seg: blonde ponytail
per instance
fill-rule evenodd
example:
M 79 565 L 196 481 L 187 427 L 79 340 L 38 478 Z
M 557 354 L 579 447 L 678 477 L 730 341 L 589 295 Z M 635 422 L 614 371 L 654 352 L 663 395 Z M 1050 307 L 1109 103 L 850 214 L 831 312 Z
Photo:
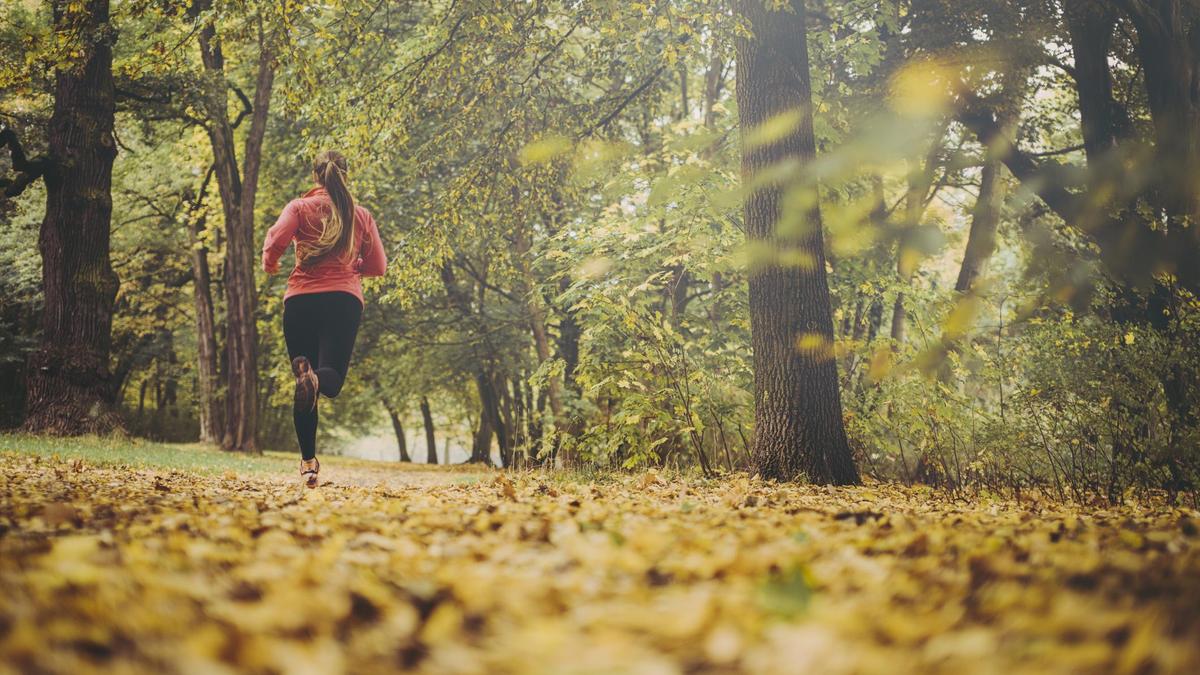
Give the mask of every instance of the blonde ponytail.
M 306 245 L 300 256 L 300 267 L 309 267 L 317 265 L 332 256 L 346 261 L 349 253 L 355 250 L 356 231 L 354 219 L 355 210 L 353 198 L 347 186 L 347 162 L 344 156 L 334 150 L 319 153 L 313 164 L 313 170 L 318 182 L 327 192 L 332 203 L 330 215 L 322 222 L 322 229 L 316 241 Z

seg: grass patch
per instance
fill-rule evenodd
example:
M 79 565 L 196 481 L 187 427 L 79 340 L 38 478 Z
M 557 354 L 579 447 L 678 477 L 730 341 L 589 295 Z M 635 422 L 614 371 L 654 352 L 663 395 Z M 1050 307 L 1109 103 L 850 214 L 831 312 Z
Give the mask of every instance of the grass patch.
M 273 473 L 293 470 L 297 458 L 289 454 L 273 452 L 257 455 L 222 451 L 216 448 L 200 444 L 168 444 L 128 438 L 91 436 L 70 438 L 44 437 L 15 434 L 0 435 L 0 453 L 13 453 L 50 458 L 56 456 L 63 459 L 83 459 L 90 463 L 141 468 L 168 469 L 209 474 L 218 474 L 230 471 L 240 473 Z
M 210 445 L 196 443 L 188 444 L 160 443 L 135 438 L 86 436 L 65 438 L 15 434 L 0 434 L 0 455 L 8 453 L 48 458 L 57 457 L 65 460 L 82 459 L 94 465 L 131 467 L 137 469 L 155 469 L 219 475 L 231 470 L 239 475 L 256 474 L 295 474 L 299 455 L 293 452 L 267 451 L 261 454 L 227 452 Z M 395 471 L 418 474 L 463 474 L 455 480 L 468 485 L 480 479 L 477 474 L 485 470 L 479 465 L 437 465 L 392 462 L 326 455 L 319 455 L 323 465 L 353 470 L 360 474 L 376 472 L 387 474 Z

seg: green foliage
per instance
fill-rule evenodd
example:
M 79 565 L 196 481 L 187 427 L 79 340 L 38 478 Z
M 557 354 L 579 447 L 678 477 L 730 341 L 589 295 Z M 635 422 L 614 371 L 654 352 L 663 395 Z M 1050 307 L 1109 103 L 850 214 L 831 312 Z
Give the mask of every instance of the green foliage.
M 691 466 L 744 469 L 754 421 L 745 280 L 773 252 L 743 243 L 740 149 L 772 141 L 796 125 L 790 112 L 743 136 L 734 102 L 734 40 L 748 36 L 736 12 L 718 0 L 551 2 L 337 0 L 331 3 L 218 2 L 196 14 L 179 4 L 130 1 L 114 7 L 120 103 L 112 255 L 122 283 L 113 333 L 116 390 L 133 432 L 158 439 L 194 434 L 197 366 L 189 226 L 201 221 L 222 337 L 223 223 L 205 128 L 196 32 L 206 24 L 219 29 L 229 83 L 250 92 L 261 45 L 275 48 L 278 71 L 254 220 L 263 233 L 286 203 L 308 187 L 311 154 L 334 146 L 350 156 L 353 194 L 376 215 L 391 262 L 387 278 L 368 283 L 367 311 L 343 396 L 322 408 L 322 444 L 389 427 L 389 407 L 416 433 L 420 400 L 432 400 L 439 437 L 466 447 L 492 411 L 505 428 L 488 441 L 505 464 L 573 453 L 594 467 Z M 849 0 L 814 4 L 808 31 L 818 158 L 804 167 L 784 163 L 761 174 L 785 190 L 782 236 L 816 226 L 810 207 L 821 207 L 837 336 L 831 345 L 807 332 L 796 345 L 838 362 L 846 422 L 861 464 L 877 477 L 932 483 L 956 490 L 1035 490 L 1065 499 L 1122 499 L 1132 491 L 1195 492 L 1197 484 L 1198 312 L 1182 258 L 1159 248 L 1121 248 L 1101 225 L 1141 225 L 1117 233 L 1194 232 L 1194 218 L 1167 213 L 1153 186 L 1170 184 L 1153 166 L 1161 158 L 1133 22 L 1120 13 L 1109 55 L 1115 102 L 1130 121 L 1120 152 L 1100 162 L 1083 152 L 1078 83 L 1069 66 L 1071 37 L 1060 4 L 975 0 L 953 3 Z M 39 149 L 53 84 L 48 76 L 71 42 L 50 34 L 43 4 L 4 0 L 0 30 L 0 122 L 19 130 L 31 155 Z M 44 194 L 34 187 L 0 211 L 0 364 L 19 365 L 36 329 L 39 278 L 35 231 Z M 280 325 L 283 278 L 257 277 L 264 446 L 291 447 L 290 379 Z M 1000 167 L 996 246 L 969 292 L 953 291 L 978 207 L 982 167 L 1015 147 L 1039 167 L 1030 177 Z M 1081 208 L 1065 213 L 1046 202 L 1046 186 L 1062 188 Z M 984 117 L 1003 127 L 988 141 L 972 125 Z M 230 96 L 231 118 L 243 113 L 239 96 Z

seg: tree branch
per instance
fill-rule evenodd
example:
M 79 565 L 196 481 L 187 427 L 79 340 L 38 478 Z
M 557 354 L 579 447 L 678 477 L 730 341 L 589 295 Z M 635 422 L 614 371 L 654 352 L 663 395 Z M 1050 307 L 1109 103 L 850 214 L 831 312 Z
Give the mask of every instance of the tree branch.
M 244 119 L 245 117 L 253 112 L 253 106 L 247 95 L 234 83 L 230 82 L 229 85 L 244 106 L 232 124 L 232 128 L 236 129 Z
M 1030 157 L 1038 158 L 1055 156 L 1074 152 L 1085 149 L 1085 144 L 1078 144 L 1068 147 L 1049 151 L 1025 153 Z
M 48 159 L 44 157 L 28 159 L 17 135 L 12 129 L 6 126 L 0 129 L 0 145 L 7 146 L 10 153 L 12 168 L 16 175 L 13 179 L 0 178 L 0 194 L 5 200 L 17 197 L 27 188 L 44 175 L 49 165 Z
M 586 137 L 607 126 L 614 119 L 635 99 L 655 82 L 666 67 L 661 65 L 652 74 L 649 78 L 631 92 L 609 113 L 585 132 L 582 136 Z
M 1072 222 L 1081 212 L 1080 198 L 1064 188 L 1055 181 L 1046 179 L 1049 173 L 1065 171 L 1065 167 L 1052 160 L 1040 163 L 1036 162 L 1031 156 L 1014 147 L 1010 146 L 1001 159 L 1007 167 L 1018 180 L 1034 189 L 1035 193 L 1061 218 L 1068 223 Z M 987 147 L 1001 139 L 1002 129 L 990 111 L 971 110 L 958 113 L 958 120 L 968 129 L 978 137 L 980 143 Z

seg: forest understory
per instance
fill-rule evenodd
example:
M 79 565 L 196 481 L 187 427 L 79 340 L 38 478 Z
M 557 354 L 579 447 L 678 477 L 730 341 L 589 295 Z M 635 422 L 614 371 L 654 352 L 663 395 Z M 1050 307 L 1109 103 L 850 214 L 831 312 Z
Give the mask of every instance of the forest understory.
M 1150 503 L 1084 508 L 1045 500 L 955 499 L 933 489 L 878 483 L 842 488 L 767 483 L 738 474 L 716 481 L 655 473 L 592 475 L 418 467 L 327 459 L 322 488 L 303 491 L 283 459 L 246 471 L 120 464 L 121 448 L 98 464 L 79 452 L 59 454 L 25 448 L 18 438 L 0 458 L 0 672 L 381 672 L 531 673 L 1036 672 L 1107 673 L 1196 672 L 1200 662 L 1200 512 Z

